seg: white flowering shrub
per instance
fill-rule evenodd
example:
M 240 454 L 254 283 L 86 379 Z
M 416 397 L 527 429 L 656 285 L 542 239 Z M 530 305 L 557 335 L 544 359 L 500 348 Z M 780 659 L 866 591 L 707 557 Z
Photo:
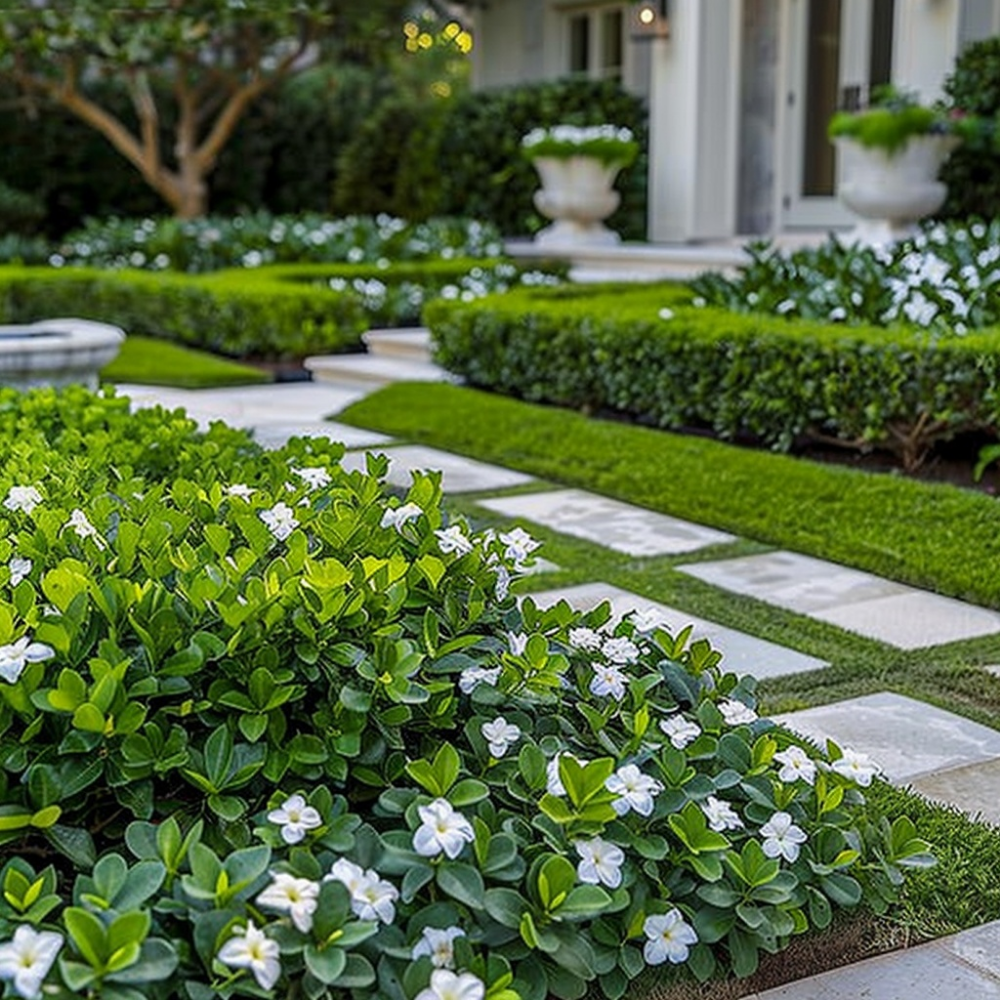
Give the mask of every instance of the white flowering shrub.
M 997 288 L 1000 277 L 1000 220 L 988 222 L 932 224 L 913 238 L 888 247 L 873 248 L 850 245 L 833 238 L 818 247 L 785 252 L 765 242 L 748 245 L 750 260 L 735 277 L 718 274 L 703 275 L 691 283 L 700 303 L 721 306 L 739 312 L 753 312 L 836 323 L 901 324 L 924 328 L 941 335 L 959 335 L 1000 323 Z
M 535 127 L 522 137 L 521 146 L 523 154 L 531 161 L 539 157 L 568 158 L 574 156 L 591 156 L 609 165 L 629 166 L 636 158 L 640 147 L 630 128 L 607 124 L 588 126 L 581 126 L 570 124 L 558 124 L 548 127 Z
M 181 474 L 154 475 L 142 463 L 154 422 L 119 444 L 107 427 L 125 429 L 117 403 L 75 393 L 80 422 L 105 428 L 104 453 L 72 463 L 71 406 L 15 401 L 13 419 L 29 441 L 0 472 L 0 975 L 7 997 L 84 996 L 124 1000 L 253 996 L 384 997 L 393 1000 L 536 1000 L 581 997 L 592 982 L 614 999 L 648 966 L 685 966 L 701 979 L 728 968 L 743 976 L 797 933 L 829 925 L 834 907 L 888 906 L 907 867 L 929 862 L 911 822 L 869 820 L 863 792 L 878 772 L 871 760 L 836 746 L 818 753 L 756 714 L 752 680 L 725 673 L 708 643 L 668 634 L 650 611 L 611 621 L 607 605 L 588 615 L 515 603 L 508 586 L 533 558 L 538 544 L 521 529 L 478 532 L 441 514 L 438 477 L 419 474 L 403 499 L 385 491 L 385 459 L 370 459 L 369 474 L 343 472 L 337 444 L 299 440 L 274 453 L 224 447 L 228 439 L 200 441 L 179 418 L 171 439 Z

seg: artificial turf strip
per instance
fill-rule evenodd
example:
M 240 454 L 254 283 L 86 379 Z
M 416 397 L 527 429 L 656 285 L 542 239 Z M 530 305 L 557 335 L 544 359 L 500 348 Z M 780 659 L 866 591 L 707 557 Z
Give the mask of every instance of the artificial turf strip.
M 166 386 L 182 388 L 206 388 L 254 384 L 270 381 L 270 377 L 261 370 L 216 356 L 207 352 L 144 336 L 128 335 L 117 358 L 104 368 L 100 374 L 102 381 Z
M 873 474 L 587 416 L 449 385 L 395 383 L 349 406 L 338 420 L 496 463 L 560 483 L 581 487 L 760 541 L 862 569 L 909 584 L 992 607 L 1000 607 L 1000 505 L 988 496 L 941 484 L 927 484 L 881 474 Z

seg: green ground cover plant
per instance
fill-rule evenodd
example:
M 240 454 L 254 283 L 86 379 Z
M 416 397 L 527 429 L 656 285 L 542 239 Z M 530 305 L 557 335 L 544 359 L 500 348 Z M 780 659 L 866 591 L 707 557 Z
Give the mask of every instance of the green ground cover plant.
M 270 376 L 261 370 L 207 353 L 153 338 L 131 335 L 125 340 L 117 357 L 100 372 L 101 379 L 108 382 L 174 386 L 182 388 L 202 388 L 256 384 L 270 381 Z
M 181 412 L 129 414 L 127 400 L 72 391 L 0 394 L 0 432 L 13 443 L 0 477 L 0 835 L 6 860 L 0 872 L 0 964 L 10 992 L 27 1000 L 43 990 L 105 998 L 376 995 L 399 1000 L 580 998 L 591 981 L 614 999 L 648 966 L 684 966 L 699 979 L 729 969 L 742 976 L 797 934 L 830 925 L 834 910 L 884 909 L 896 898 L 903 870 L 929 866 L 928 846 L 904 812 L 866 807 L 876 768 L 849 748 L 809 749 L 757 713 L 752 681 L 727 673 L 709 644 L 669 635 L 641 614 L 610 622 L 606 606 L 587 615 L 514 602 L 508 586 L 530 563 L 536 544 L 524 531 L 478 532 L 441 512 L 439 478 L 419 474 L 403 497 L 385 490 L 385 460 L 370 459 L 367 474 L 340 469 L 341 445 L 299 438 L 271 453 L 218 424 L 205 436 Z
M 550 480 L 582 487 L 767 543 L 825 558 L 983 605 L 1000 608 L 1000 588 L 991 567 L 1000 556 L 997 504 L 991 497 L 953 487 L 865 473 L 616 422 L 591 419 L 583 415 L 459 387 L 397 384 L 378 391 L 348 408 L 338 419 L 509 466 Z
M 914 326 L 839 325 L 813 319 L 790 321 L 780 315 L 709 307 L 684 285 L 664 284 L 525 289 L 471 303 L 434 301 L 424 310 L 439 362 L 474 385 L 526 399 L 596 412 L 614 412 L 657 427 L 707 429 L 726 439 L 747 435 L 776 450 L 787 450 L 800 440 L 822 441 L 857 450 L 888 449 L 908 468 L 918 467 L 934 443 L 971 429 L 994 432 L 1000 422 L 997 410 L 1000 339 L 993 327 L 961 336 L 941 336 Z

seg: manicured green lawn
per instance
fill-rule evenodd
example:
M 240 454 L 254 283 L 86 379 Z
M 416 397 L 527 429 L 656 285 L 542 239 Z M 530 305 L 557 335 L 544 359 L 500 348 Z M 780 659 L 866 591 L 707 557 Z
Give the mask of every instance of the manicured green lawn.
M 184 388 L 204 388 L 261 383 L 271 381 L 264 371 L 219 357 L 210 353 L 147 337 L 130 335 L 126 340 L 117 358 L 100 372 L 103 381 L 170 386 Z

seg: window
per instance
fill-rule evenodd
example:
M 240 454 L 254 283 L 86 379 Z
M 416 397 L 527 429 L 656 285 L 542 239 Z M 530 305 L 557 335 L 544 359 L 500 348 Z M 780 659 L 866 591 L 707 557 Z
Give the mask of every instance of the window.
M 586 75 L 592 78 L 622 80 L 624 75 L 625 45 L 625 10 L 622 4 L 605 5 L 584 11 L 576 11 L 567 16 L 568 56 L 568 69 L 570 73 Z

